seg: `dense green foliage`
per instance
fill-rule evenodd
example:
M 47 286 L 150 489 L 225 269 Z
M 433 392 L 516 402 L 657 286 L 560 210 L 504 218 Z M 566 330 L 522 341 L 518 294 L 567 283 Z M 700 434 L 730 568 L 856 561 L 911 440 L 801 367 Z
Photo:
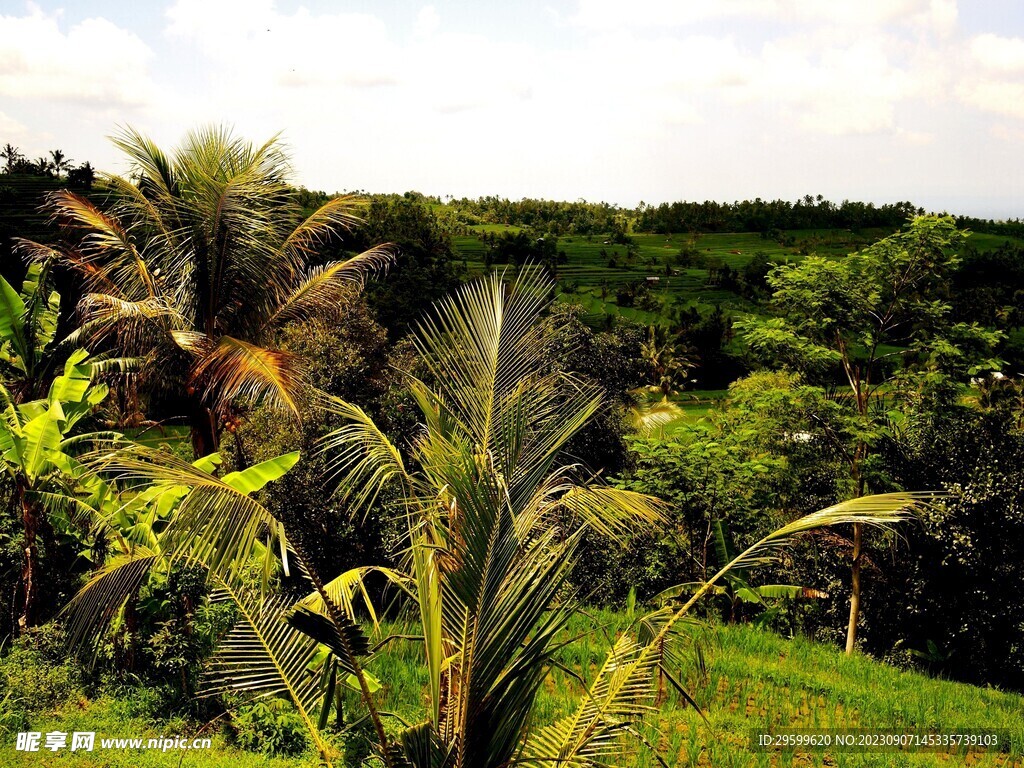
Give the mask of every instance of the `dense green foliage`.
M 775 764 L 747 749 L 748 726 L 840 725 L 1016 728 L 1020 697 L 929 680 L 807 643 L 802 636 L 855 649 L 892 665 L 1004 689 L 1024 690 L 1024 390 L 1018 378 L 1024 359 L 1024 257 L 1015 223 L 920 215 L 909 203 L 883 206 L 821 200 L 617 206 L 530 200 L 441 200 L 414 193 L 353 198 L 289 187 L 287 162 L 274 141 L 258 147 L 208 128 L 168 155 L 131 130 L 116 140 L 134 164 L 133 176 L 86 178 L 60 153 L 32 168 L 9 146 L 0 192 L 14 201 L 1 222 L 27 259 L 0 280 L 1 597 L 12 637 L 0 661 L 0 729 L 54 727 L 198 733 L 211 722 L 217 745 L 203 765 L 321 760 L 335 765 L 462 766 L 635 765 Z M 44 193 L 59 230 L 29 211 L 28 200 Z M 137 764 L 165 765 L 154 753 Z

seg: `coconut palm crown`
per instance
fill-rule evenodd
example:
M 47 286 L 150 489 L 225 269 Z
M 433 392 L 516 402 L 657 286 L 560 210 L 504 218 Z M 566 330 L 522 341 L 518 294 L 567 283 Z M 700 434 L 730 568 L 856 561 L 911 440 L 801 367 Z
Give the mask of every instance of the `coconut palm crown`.
M 318 246 L 357 227 L 360 199 L 350 195 L 337 196 L 305 217 L 288 183 L 290 162 L 277 136 L 258 147 L 219 126 L 192 131 L 172 154 L 166 154 L 140 132 L 127 128 L 112 140 L 132 164 L 130 176 L 106 175 L 109 198 L 102 208 L 87 198 L 63 189 L 50 194 L 45 204 L 54 221 L 64 226 L 67 236 L 55 248 L 23 240 L 19 245 L 28 258 L 67 266 L 81 277 L 85 291 L 77 307 L 82 324 L 72 341 L 139 358 L 149 386 L 186 402 L 195 451 L 201 456 L 216 449 L 220 430 L 230 419 L 234 403 L 261 400 L 298 413 L 303 395 L 309 392 L 301 360 L 274 346 L 274 334 L 284 323 L 335 307 L 340 292 L 362 283 L 368 272 L 384 267 L 393 259 L 394 247 L 384 244 L 344 260 L 318 264 Z

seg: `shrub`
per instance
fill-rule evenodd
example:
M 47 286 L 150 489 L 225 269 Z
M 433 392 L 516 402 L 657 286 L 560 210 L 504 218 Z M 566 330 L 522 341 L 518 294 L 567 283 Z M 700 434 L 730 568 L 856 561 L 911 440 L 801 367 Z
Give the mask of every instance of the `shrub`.
M 29 630 L 16 642 L 0 663 L 0 720 L 11 714 L 17 719 L 17 713 L 35 713 L 55 708 L 59 705 L 84 696 L 85 681 L 79 666 L 68 656 L 64 643 L 64 633 L 55 623 Z
M 276 698 L 257 701 L 240 707 L 232 719 L 236 743 L 241 747 L 248 750 L 273 755 L 294 756 L 303 752 L 307 747 L 306 730 L 301 719 L 290 702 Z

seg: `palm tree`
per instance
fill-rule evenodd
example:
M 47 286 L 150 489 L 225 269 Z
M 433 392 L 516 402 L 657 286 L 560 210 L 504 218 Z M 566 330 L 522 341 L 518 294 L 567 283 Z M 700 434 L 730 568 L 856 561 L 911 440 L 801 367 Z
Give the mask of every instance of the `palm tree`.
M 33 172 L 40 176 L 50 176 L 52 168 L 50 162 L 46 157 L 40 156 L 36 160 L 32 165 Z
M 62 150 L 59 149 L 50 151 L 51 161 L 49 165 L 52 169 L 57 177 L 60 178 L 62 172 L 71 168 L 71 162 L 70 158 L 66 157 Z
M 674 340 L 669 335 L 669 331 L 662 325 L 650 325 L 648 329 L 647 339 L 641 346 L 641 357 L 649 367 L 656 388 L 666 397 L 676 393 L 684 387 L 686 375 L 696 366 L 693 350 L 687 345 Z
M 298 413 L 300 400 L 308 394 L 302 360 L 274 347 L 274 333 L 286 322 L 331 308 L 341 291 L 361 283 L 368 272 L 386 266 L 394 255 L 391 246 L 378 246 L 346 260 L 316 265 L 317 246 L 357 226 L 360 201 L 352 196 L 338 196 L 304 219 L 288 185 L 289 160 L 276 137 L 258 146 L 233 136 L 226 128 L 211 127 L 189 133 L 180 147 L 168 156 L 142 134 L 128 128 L 113 140 L 132 163 L 132 177 L 106 176 L 112 196 L 109 208 L 103 211 L 88 199 L 63 189 L 49 194 L 46 205 L 52 217 L 74 235 L 55 248 L 20 240 L 20 248 L 32 259 L 66 265 L 82 278 L 86 292 L 77 307 L 83 324 L 70 340 L 140 358 L 150 390 L 184 401 L 196 454 L 203 455 L 216 450 L 220 433 L 238 403 L 263 400 Z
M 688 345 L 672 340 L 667 329 L 659 325 L 652 325 L 648 327 L 647 340 L 641 344 L 641 358 L 647 365 L 654 383 L 631 391 L 634 402 L 628 413 L 629 423 L 637 433 L 647 436 L 684 415 L 683 409 L 669 398 L 684 388 L 686 375 L 695 367 L 694 352 Z
M 327 444 L 338 450 L 343 485 L 355 510 L 367 509 L 388 479 L 402 488 L 409 554 L 405 566 L 419 607 L 429 685 L 429 706 L 425 721 L 402 735 L 401 749 L 414 765 L 449 764 L 499 768 L 510 764 L 530 732 L 529 711 L 552 662 L 557 637 L 576 607 L 567 585 L 585 532 L 591 529 L 613 538 L 662 519 L 661 503 L 653 498 L 604 486 L 578 466 L 562 463 L 562 451 L 571 437 L 602 407 L 600 390 L 570 376 L 549 370 L 547 351 L 551 340 L 540 321 L 554 286 L 539 270 L 526 269 L 510 287 L 498 273 L 476 282 L 438 305 L 434 316 L 423 322 L 413 339 L 431 381 L 409 378 L 409 385 L 422 413 L 424 432 L 404 457 L 356 406 L 339 406 L 351 422 L 328 438 Z
M 5 171 L 9 174 L 13 173 L 19 162 L 23 159 L 23 155 L 18 148 L 7 142 L 0 150 L 0 158 L 5 159 Z
M 648 617 L 646 635 L 618 639 L 599 678 L 574 716 L 541 730 L 529 718 L 537 692 L 551 667 L 559 635 L 578 606 L 569 580 L 583 535 L 590 529 L 614 541 L 661 520 L 662 506 L 655 498 L 606 487 L 575 465 L 562 463 L 565 444 L 601 407 L 600 393 L 582 381 L 548 370 L 541 320 L 554 286 L 537 271 L 525 270 L 511 287 L 497 273 L 470 285 L 437 307 L 435 315 L 422 323 L 413 340 L 429 376 L 408 381 L 423 418 L 423 433 L 405 456 L 355 405 L 338 406 L 350 423 L 327 438 L 327 445 L 338 450 L 341 484 L 355 513 L 368 509 L 387 482 L 401 487 L 401 511 L 407 525 L 405 572 L 420 615 L 430 701 L 424 721 L 401 734 L 396 748 L 414 768 L 456 764 L 500 768 L 515 764 L 592 766 L 621 763 L 621 739 L 651 707 L 654 677 L 663 667 L 666 641 L 692 605 Z M 777 531 L 728 563 L 693 599 L 699 599 L 732 568 L 751 564 L 805 529 L 854 519 L 881 524 L 897 520 L 914 498 L 904 494 L 826 509 Z

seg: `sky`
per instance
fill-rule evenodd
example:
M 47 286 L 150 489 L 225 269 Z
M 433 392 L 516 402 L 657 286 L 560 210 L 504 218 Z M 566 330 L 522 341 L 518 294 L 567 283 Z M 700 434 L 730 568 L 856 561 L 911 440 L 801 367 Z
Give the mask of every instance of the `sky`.
M 128 170 L 107 137 L 128 124 L 169 148 L 196 125 L 229 124 L 240 135 L 260 142 L 280 132 L 291 152 L 295 182 L 322 191 L 417 192 L 438 195 L 605 201 L 626 206 L 675 200 L 796 199 L 806 194 L 879 203 L 909 200 L 928 209 L 997 218 L 1024 217 L 1024 2 L 1017 0 L 460 0 L 109 0 L 0 0 L 0 143 L 11 142 L 32 159 L 58 147 L 72 158 L 114 173 Z

